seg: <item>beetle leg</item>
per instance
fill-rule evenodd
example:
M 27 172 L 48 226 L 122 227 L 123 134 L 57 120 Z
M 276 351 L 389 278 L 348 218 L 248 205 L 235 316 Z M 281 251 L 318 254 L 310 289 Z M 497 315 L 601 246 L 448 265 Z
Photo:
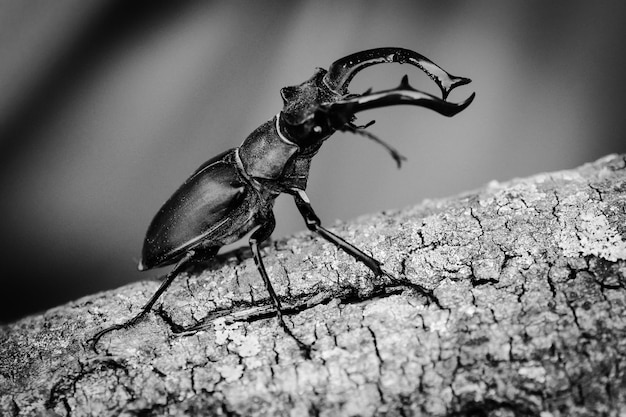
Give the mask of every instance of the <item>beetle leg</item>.
M 325 239 L 367 266 L 377 276 L 384 276 L 391 280 L 393 283 L 407 286 L 417 291 L 424 296 L 430 301 L 441 307 L 438 300 L 434 295 L 432 291 L 418 284 L 413 283 L 406 279 L 399 279 L 383 269 L 381 262 L 368 255 L 353 245 L 321 226 L 321 222 L 311 206 L 310 201 L 305 191 L 300 189 L 292 188 L 284 191 L 294 196 L 297 207 L 304 218 L 308 229 L 316 232 Z
M 310 353 L 311 347 L 298 339 L 292 332 L 285 322 L 283 317 L 281 303 L 271 283 L 263 262 L 260 251 L 260 245 L 271 236 L 276 224 L 272 213 L 262 225 L 253 232 L 249 239 L 249 244 L 252 251 L 254 260 L 257 268 L 264 282 L 266 288 L 269 294 L 276 311 L 277 317 L 282 328 L 298 345 L 300 349 L 304 352 L 306 357 L 310 359 Z
M 123 323 L 114 325 L 104 329 L 95 334 L 91 339 L 91 348 L 97 353 L 96 345 L 102 336 L 112 331 L 124 329 L 131 327 L 140 322 L 151 309 L 158 299 L 166 290 L 171 284 L 180 271 L 196 254 L 195 250 L 191 250 L 185 254 L 185 255 L 167 275 L 157 290 L 137 315 Z M 213 254 L 214 254 L 218 251 L 214 249 Z
M 366 254 L 361 250 L 328 230 L 321 225 L 321 221 L 312 208 L 310 201 L 305 191 L 300 189 L 292 189 L 289 191 L 294 197 L 296 205 L 304 219 L 308 229 L 317 233 L 323 238 L 336 246 L 357 260 L 361 262 L 373 272 L 377 276 L 385 276 L 394 279 L 390 274 L 383 270 L 381 262 Z

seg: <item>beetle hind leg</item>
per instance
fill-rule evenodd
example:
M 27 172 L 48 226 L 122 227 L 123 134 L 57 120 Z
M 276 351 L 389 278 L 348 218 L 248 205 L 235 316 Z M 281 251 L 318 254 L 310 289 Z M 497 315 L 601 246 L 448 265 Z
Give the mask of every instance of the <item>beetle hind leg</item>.
M 189 261 L 196 256 L 196 252 L 192 250 L 185 254 L 185 255 L 167 275 L 157 290 L 143 307 L 139 313 L 130 319 L 120 324 L 113 325 L 98 332 L 90 339 L 91 348 L 97 353 L 97 342 L 106 334 L 116 330 L 127 329 L 137 324 L 142 321 L 161 295 L 164 293 L 171 284 L 182 268 L 186 266 Z M 218 250 L 213 250 L 214 255 Z
M 306 358 L 310 358 L 311 346 L 298 339 L 284 321 L 281 304 L 279 299 L 275 291 L 272 286 L 261 256 L 260 249 L 260 244 L 269 238 L 275 227 L 275 220 L 272 214 L 257 230 L 255 230 L 250 237 L 249 243 L 256 266 L 263 280 L 276 311 L 277 317 L 282 328 L 297 344 L 304 354 Z

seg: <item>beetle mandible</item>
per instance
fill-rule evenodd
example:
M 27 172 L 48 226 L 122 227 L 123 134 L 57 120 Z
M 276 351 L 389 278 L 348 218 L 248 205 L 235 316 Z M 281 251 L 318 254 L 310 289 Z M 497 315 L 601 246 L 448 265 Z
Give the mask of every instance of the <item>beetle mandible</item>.
M 327 71 L 318 67 L 311 78 L 300 85 L 284 87 L 280 91 L 284 104 L 282 111 L 252 132 L 241 145 L 216 156 L 201 165 L 166 202 L 153 219 L 147 231 L 138 268 L 144 270 L 175 264 L 158 289 L 136 316 L 125 322 L 99 331 L 92 339 L 94 348 L 99 339 L 108 332 L 134 325 L 144 317 L 182 269 L 191 261 L 213 257 L 222 246 L 235 242 L 251 232 L 249 243 L 255 263 L 269 294 L 281 326 L 303 348 L 309 348 L 294 336 L 282 317 L 281 303 L 272 286 L 262 260 L 259 247 L 274 232 L 275 220 L 272 209 L 277 196 L 282 193 L 291 194 L 308 228 L 364 264 L 377 276 L 387 275 L 380 262 L 323 227 L 305 192 L 311 161 L 325 140 L 337 131 L 348 131 L 365 135 L 385 147 L 400 167 L 403 157 L 393 148 L 364 129 L 371 124 L 362 127 L 354 124 L 356 113 L 365 110 L 401 104 L 423 106 L 446 116 L 453 116 L 467 107 L 476 96 L 473 92 L 464 102 L 452 103 L 445 100 L 453 88 L 470 83 L 470 79 L 451 75 L 419 53 L 404 48 L 376 48 L 353 54 L 333 62 Z M 395 62 L 413 65 L 425 72 L 440 88 L 442 98 L 414 89 L 405 75 L 397 88 L 375 92 L 369 90 L 362 94 L 349 94 L 348 86 L 355 75 L 364 68 L 378 64 Z

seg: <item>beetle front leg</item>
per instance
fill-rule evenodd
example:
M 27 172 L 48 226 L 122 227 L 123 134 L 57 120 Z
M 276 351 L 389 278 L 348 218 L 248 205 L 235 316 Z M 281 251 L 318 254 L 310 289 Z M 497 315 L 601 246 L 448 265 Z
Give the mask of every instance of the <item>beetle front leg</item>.
M 315 213 L 311 205 L 308 197 L 304 190 L 293 188 L 285 191 L 294 196 L 296 204 L 306 223 L 308 229 L 316 232 L 322 237 L 365 265 L 377 276 L 385 276 L 393 283 L 397 285 L 403 285 L 411 288 L 425 297 L 431 302 L 441 307 L 437 298 L 434 296 L 433 291 L 428 289 L 405 278 L 397 278 L 382 268 L 382 263 L 374 258 L 366 254 L 358 248 L 321 226 L 321 222 L 319 218 Z
M 307 195 L 304 190 L 298 189 L 292 189 L 288 192 L 293 195 L 295 200 L 296 205 L 304 219 L 308 229 L 317 233 L 323 238 L 365 265 L 377 276 L 386 276 L 389 278 L 396 279 L 382 268 L 382 263 L 374 258 L 366 254 L 361 250 L 328 230 L 321 225 L 321 221 L 314 211 Z
M 272 285 L 266 270 L 261 256 L 260 249 L 261 243 L 270 238 L 276 224 L 272 213 L 267 220 L 256 230 L 252 234 L 249 239 L 249 244 L 252 251 L 254 260 L 257 268 L 264 282 L 266 288 L 269 294 L 276 311 L 277 317 L 282 328 L 298 345 L 300 349 L 304 352 L 306 358 L 310 358 L 311 347 L 298 339 L 292 332 L 285 322 L 283 317 L 281 303 Z

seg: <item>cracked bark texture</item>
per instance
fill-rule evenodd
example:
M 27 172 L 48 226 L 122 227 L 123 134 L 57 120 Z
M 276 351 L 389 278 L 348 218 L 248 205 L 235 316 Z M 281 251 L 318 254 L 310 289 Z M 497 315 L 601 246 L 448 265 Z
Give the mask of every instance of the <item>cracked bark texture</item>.
M 499 183 L 449 199 L 426 201 L 412 208 L 367 216 L 333 227 L 334 231 L 376 257 L 397 280 L 377 278 L 350 257 L 308 232 L 278 241 L 264 249 L 264 259 L 273 283 L 288 311 L 286 320 L 298 337 L 315 348 L 308 360 L 279 327 L 250 254 L 244 250 L 182 273 L 145 321 L 130 329 L 110 333 L 102 339 L 96 354 L 85 341 L 100 329 L 133 316 L 158 286 L 158 281 L 145 281 L 84 298 L 3 327 L 0 334 L 0 415 L 100 416 L 115 415 L 271 415 L 370 416 L 374 415 L 527 416 L 626 416 L 626 156 L 611 155 L 581 168 Z

